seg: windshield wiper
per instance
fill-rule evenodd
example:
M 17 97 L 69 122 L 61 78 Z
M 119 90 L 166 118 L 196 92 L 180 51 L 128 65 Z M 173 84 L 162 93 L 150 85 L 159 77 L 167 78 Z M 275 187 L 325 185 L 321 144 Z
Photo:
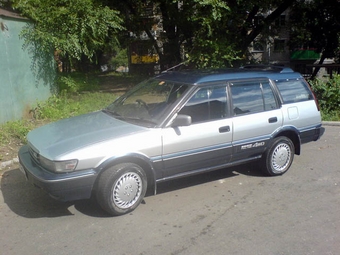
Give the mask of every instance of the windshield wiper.
M 125 118 L 121 116 L 121 115 L 114 111 L 111 111 L 107 109 L 105 109 L 101 110 L 105 113 L 114 117 L 116 117 L 120 119 L 124 119 Z
M 127 121 L 138 122 L 142 122 L 148 124 L 152 124 L 152 126 L 155 126 L 156 124 L 157 123 L 153 121 L 148 119 L 141 118 L 129 117 L 125 117 L 124 120 Z M 150 126 L 151 128 L 151 125 Z

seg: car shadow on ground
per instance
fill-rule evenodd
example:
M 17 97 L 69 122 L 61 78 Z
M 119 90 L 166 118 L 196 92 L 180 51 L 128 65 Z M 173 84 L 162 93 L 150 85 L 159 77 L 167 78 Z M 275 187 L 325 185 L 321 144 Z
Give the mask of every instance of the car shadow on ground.
M 87 200 L 82 200 L 71 202 L 60 202 L 50 197 L 47 193 L 27 182 L 24 176 L 18 168 L 13 170 L 9 170 L 2 174 L 1 183 L 1 190 L 5 203 L 10 209 L 12 211 L 18 215 L 27 218 L 37 218 L 52 217 L 71 216 L 74 214 L 70 209 L 73 205 L 76 210 L 86 215 L 97 217 L 109 217 L 109 215 L 103 211 L 95 201 L 91 199 Z
M 213 171 L 188 177 L 173 180 L 165 182 L 158 184 L 157 189 L 157 194 L 159 194 L 190 187 L 193 186 L 228 178 L 234 177 L 240 175 L 244 175 L 258 177 L 263 176 L 263 175 L 259 168 L 257 163 L 251 163 L 249 164 L 245 164 Z
M 11 211 L 20 216 L 27 218 L 39 218 L 52 217 L 71 216 L 74 214 L 70 208 L 74 206 L 76 210 L 88 216 L 95 217 L 112 217 L 101 209 L 94 199 L 76 201 L 74 202 L 61 202 L 54 199 L 49 196 L 43 191 L 35 187 L 28 182 L 26 180 L 24 176 L 19 169 L 15 169 L 4 172 L 1 179 L 1 191 L 5 202 Z M 173 191 L 222 179 L 234 177 L 238 175 L 259 176 L 263 176 L 259 170 L 256 164 L 245 164 L 247 165 L 238 166 L 183 178 L 165 182 L 158 185 L 157 190 L 157 194 L 160 194 Z

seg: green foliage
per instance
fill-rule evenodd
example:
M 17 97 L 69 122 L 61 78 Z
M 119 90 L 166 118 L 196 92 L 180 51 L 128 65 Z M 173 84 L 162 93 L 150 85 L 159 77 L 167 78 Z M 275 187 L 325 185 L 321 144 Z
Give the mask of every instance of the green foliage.
M 84 56 L 90 60 L 96 60 L 96 52 L 109 52 L 118 45 L 118 37 L 122 45 L 128 41 L 123 31 L 123 25 L 130 31 L 138 35 L 141 31 L 146 31 L 150 40 L 160 56 L 160 66 L 164 69 L 175 65 L 185 60 L 185 56 L 199 67 L 214 67 L 230 65 L 236 60 L 243 59 L 251 42 L 270 25 L 270 23 L 292 4 L 295 0 L 272 0 L 230 1 L 208 0 L 169 1 L 159 0 L 148 1 L 140 0 L 111 1 L 106 0 L 11 0 L 15 8 L 34 21 L 23 33 L 26 43 L 38 47 L 40 51 L 50 52 L 55 49 L 61 59 L 69 59 L 69 66 L 63 65 L 68 71 L 77 65 L 73 62 L 81 61 L 84 63 Z M 151 28 L 161 24 L 165 32 L 156 39 Z M 270 10 L 272 11 L 267 20 L 257 25 L 254 20 Z M 118 54 L 112 61 L 112 65 L 120 65 L 126 60 L 122 55 Z M 67 84 L 72 85 L 70 80 L 63 80 Z M 149 18 L 154 15 L 154 19 Z
M 116 48 L 115 53 L 116 51 L 116 55 L 110 59 L 110 64 L 115 70 L 117 68 L 115 67 L 123 66 L 127 67 L 128 65 L 128 58 L 127 49 L 124 49 Z
M 25 28 L 22 35 L 25 39 L 26 45 L 34 45 L 44 52 L 49 52 L 54 49 L 57 50 L 61 57 L 80 60 L 82 56 L 86 56 L 88 59 L 92 60 L 97 50 L 100 50 L 106 46 L 108 42 L 108 38 L 110 38 L 109 43 L 118 43 L 115 39 L 114 35 L 123 30 L 122 21 L 117 11 L 108 8 L 99 4 L 99 1 L 91 0 L 75 0 L 71 1 L 65 0 L 13 0 L 13 7 L 17 9 L 34 22 Z
M 198 14 L 189 17 L 192 23 L 196 23 L 200 28 L 194 33 L 193 48 L 186 56 L 189 60 L 191 62 L 195 63 L 197 68 L 223 67 L 232 65 L 232 62 L 238 58 L 239 51 L 236 50 L 236 47 L 233 43 L 229 42 L 229 38 L 227 26 L 227 22 L 232 15 L 231 10 L 225 2 L 214 0 L 194 0 L 194 7 Z M 204 13 L 208 13 L 211 15 L 204 15 Z
M 74 93 L 80 92 L 83 91 L 89 91 L 98 89 L 99 84 L 98 77 L 92 74 L 72 73 L 64 74 L 60 73 L 57 80 L 57 86 L 59 90 L 60 93 L 63 94 L 67 92 Z
M 340 26 L 340 18 L 339 14 L 340 10 L 340 5 L 338 0 L 315 0 L 313 1 L 297 1 L 293 8 L 292 8 L 290 20 L 291 24 L 290 39 L 290 46 L 292 49 L 301 48 L 311 48 L 323 54 L 327 58 L 332 58 L 339 54 L 337 50 L 339 46 Z
M 332 79 L 326 80 L 318 79 L 311 81 L 310 82 L 312 88 L 318 99 L 320 107 L 321 107 L 322 111 L 325 116 L 339 115 L 340 103 L 340 74 L 335 74 Z
M 10 141 L 11 137 L 18 139 L 23 142 L 26 142 L 26 136 L 27 134 L 31 129 L 33 125 L 31 122 L 23 120 L 19 120 L 21 121 L 16 121 L 8 122 L 0 126 L 0 144 L 8 143 Z
M 125 16 L 125 23 L 129 31 L 134 31 L 138 36 L 138 32 L 150 30 L 148 34 L 153 45 L 160 57 L 160 65 L 163 70 L 176 65 L 188 59 L 198 67 L 222 67 L 233 64 L 241 59 L 246 60 L 246 55 L 248 47 L 251 43 L 259 34 L 268 29 L 271 23 L 284 11 L 291 5 L 294 0 L 264 0 L 260 1 L 256 0 L 247 1 L 243 0 L 231 1 L 207 0 L 168 1 L 160 0 L 149 1 L 137 0 L 124 0 L 126 1 L 106 2 L 116 7 L 126 14 L 129 9 L 129 14 Z M 165 32 L 155 39 L 150 29 L 156 22 L 152 19 L 145 19 L 146 11 L 151 10 L 157 14 L 162 23 L 162 27 Z M 269 13 L 269 9 L 271 14 L 263 18 L 266 22 L 258 24 L 255 21 L 264 14 Z
M 102 109 L 111 103 L 115 99 L 114 95 L 107 93 L 95 92 L 90 93 L 84 93 L 76 95 L 69 95 L 65 94 L 60 96 L 54 96 L 50 97 L 47 101 L 38 103 L 31 111 L 34 118 L 38 120 L 45 119 L 53 121 L 60 119 L 66 118 Z
M 239 59 L 238 54 L 231 45 L 226 46 L 223 40 L 219 40 L 215 38 L 208 38 L 210 39 L 203 40 L 197 39 L 195 42 L 195 49 L 191 53 L 187 55 L 188 60 L 196 65 L 197 68 L 219 68 L 223 67 L 232 66 L 233 61 Z

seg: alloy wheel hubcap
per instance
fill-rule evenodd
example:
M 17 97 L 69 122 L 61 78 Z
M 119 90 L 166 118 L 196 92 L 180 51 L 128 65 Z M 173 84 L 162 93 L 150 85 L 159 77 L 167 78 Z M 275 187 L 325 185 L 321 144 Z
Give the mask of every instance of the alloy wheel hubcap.
M 279 172 L 284 171 L 289 164 L 291 156 L 291 152 L 290 148 L 287 144 L 281 143 L 283 144 L 279 144 L 275 149 L 272 155 L 272 165 L 275 170 Z
M 113 190 L 113 201 L 116 206 L 122 209 L 124 209 L 128 208 L 132 206 L 136 203 L 140 196 L 142 191 L 142 181 L 139 175 L 133 172 L 128 172 L 121 176 L 116 183 Z

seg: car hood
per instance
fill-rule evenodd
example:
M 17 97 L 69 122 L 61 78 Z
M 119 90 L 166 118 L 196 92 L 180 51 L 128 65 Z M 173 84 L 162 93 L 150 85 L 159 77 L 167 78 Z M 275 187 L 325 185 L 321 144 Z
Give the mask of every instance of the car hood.
M 43 156 L 50 159 L 54 159 L 59 156 L 84 147 L 107 140 L 133 134 L 137 132 L 142 132 L 147 130 L 147 128 L 135 125 L 116 119 L 111 116 L 99 111 L 54 122 L 33 130 L 27 134 L 27 139 L 31 147 Z

